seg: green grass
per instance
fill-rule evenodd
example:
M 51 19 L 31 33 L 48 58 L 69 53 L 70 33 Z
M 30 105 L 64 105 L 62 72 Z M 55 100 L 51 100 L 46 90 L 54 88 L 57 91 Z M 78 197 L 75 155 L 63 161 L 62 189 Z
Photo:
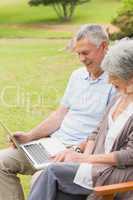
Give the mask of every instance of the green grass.
M 35 39 L 0 39 L 0 106 L 0 117 L 7 126 L 14 132 L 18 130 L 27 131 L 31 129 L 48 116 L 48 114 L 58 106 L 61 97 L 63 93 L 69 76 L 72 70 L 76 68 L 78 61 L 68 52 L 63 49 L 67 44 L 68 40 L 55 40 Z M 0 128 L 0 148 L 6 147 L 7 143 L 5 134 L 2 128 Z M 29 189 L 30 177 L 22 177 L 22 181 L 24 186 L 25 195 L 27 195 Z M 41 104 L 38 99 L 41 96 L 43 100 Z
M 34 28 L 36 29 L 30 28 L 8 27 L 9 26 L 5 27 L 1 26 L 3 27 L 0 27 L 0 38 L 46 38 L 48 39 L 53 38 L 51 39 L 57 38 L 55 39 L 61 38 L 59 39 L 63 38 L 63 39 L 67 38 L 71 38 L 72 36 L 72 32 L 66 31 L 59 31 L 45 30 Z
M 1 0 L 0 3 L 0 37 L 5 37 L 9 38 L 16 37 L 22 38 L 26 37 L 31 38 L 29 37 L 36 38 L 38 37 L 43 38 L 49 38 L 53 37 L 62 38 L 67 38 L 72 36 L 71 27 L 69 30 L 65 30 L 62 26 L 58 27 L 59 30 L 51 29 L 47 26 L 42 27 L 42 25 L 69 25 L 73 26 L 74 25 L 78 25 L 86 23 L 100 23 L 105 24 L 110 22 L 117 14 L 117 12 L 121 4 L 119 0 L 91 0 L 91 2 L 78 6 L 72 19 L 71 22 L 64 23 L 59 20 L 56 15 L 52 7 L 46 7 L 42 6 L 36 7 L 31 7 L 27 4 L 28 0 L 20 0 L 22 1 L 14 0 Z
M 6 24 L 17 23 L 40 23 L 44 22 L 51 23 L 59 23 L 59 22 L 55 13 L 51 7 L 46 7 L 42 6 L 36 7 L 31 7 L 27 4 L 28 0 L 20 0 L 22 1 L 14 0 L 1 0 L 0 5 L 0 23 Z M 108 23 L 116 14 L 117 10 L 120 6 L 120 1 L 118 0 L 91 0 L 91 2 L 78 6 L 76 10 L 75 14 L 71 23 L 78 23 L 76 24 L 85 23 L 95 22 Z

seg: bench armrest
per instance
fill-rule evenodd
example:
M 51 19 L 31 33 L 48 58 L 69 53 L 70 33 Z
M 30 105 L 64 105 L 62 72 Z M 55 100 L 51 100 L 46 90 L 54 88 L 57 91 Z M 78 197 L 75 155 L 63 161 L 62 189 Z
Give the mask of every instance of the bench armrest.
M 127 182 L 116 184 L 104 186 L 99 186 L 94 188 L 95 191 L 97 195 L 104 196 L 112 194 L 119 192 L 126 192 L 132 190 L 133 190 L 133 181 L 129 182 Z

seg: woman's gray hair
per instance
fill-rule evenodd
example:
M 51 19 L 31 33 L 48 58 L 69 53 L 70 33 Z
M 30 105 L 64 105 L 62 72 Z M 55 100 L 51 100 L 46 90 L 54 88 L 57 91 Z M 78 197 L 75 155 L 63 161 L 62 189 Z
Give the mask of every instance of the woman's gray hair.
M 98 24 L 94 25 L 87 24 L 82 26 L 81 27 L 75 36 L 73 41 L 75 42 L 80 40 L 84 38 L 86 38 L 98 47 L 103 41 L 106 41 L 108 44 L 109 40 L 108 33 L 106 31 L 101 25 L 96 25 Z
M 105 56 L 103 61 L 101 65 L 101 66 L 103 70 L 108 72 L 109 74 L 117 76 L 123 79 L 128 80 L 132 77 L 133 77 L 133 40 L 131 39 L 123 39 L 119 41 L 111 47 Z

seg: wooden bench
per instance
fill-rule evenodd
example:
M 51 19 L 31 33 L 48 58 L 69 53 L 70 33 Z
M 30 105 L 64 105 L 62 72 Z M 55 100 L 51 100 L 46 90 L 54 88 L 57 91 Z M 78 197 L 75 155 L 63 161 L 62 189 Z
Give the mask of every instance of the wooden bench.
M 98 196 L 102 196 L 103 198 L 103 200 L 112 200 L 114 199 L 114 195 L 119 192 L 125 192 L 133 190 L 133 181 L 129 182 L 128 182 L 116 184 L 104 186 L 95 187 L 95 191 Z

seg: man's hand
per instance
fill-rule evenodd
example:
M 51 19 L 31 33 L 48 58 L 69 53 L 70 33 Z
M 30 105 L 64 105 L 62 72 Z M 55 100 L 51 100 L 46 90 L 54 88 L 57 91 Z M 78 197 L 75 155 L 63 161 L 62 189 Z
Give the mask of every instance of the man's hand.
M 70 154 L 74 151 L 70 149 L 67 149 L 65 150 L 61 152 L 60 152 L 53 157 L 51 157 L 52 161 L 57 162 L 63 162 L 64 161 L 67 154 Z
M 13 136 L 18 142 L 19 143 L 21 144 L 26 143 L 32 140 L 31 139 L 31 138 L 29 134 L 24 132 L 16 132 Z M 9 142 L 10 146 L 14 147 L 15 149 L 16 147 L 12 140 L 9 138 Z
M 12 136 L 21 144 L 26 143 L 31 141 L 32 139 L 30 135 L 30 134 L 23 132 L 17 132 Z
M 67 162 L 72 162 L 83 163 L 87 163 L 88 162 L 88 158 L 89 156 L 83 153 L 78 153 L 73 151 L 71 152 L 66 154 L 64 161 Z

